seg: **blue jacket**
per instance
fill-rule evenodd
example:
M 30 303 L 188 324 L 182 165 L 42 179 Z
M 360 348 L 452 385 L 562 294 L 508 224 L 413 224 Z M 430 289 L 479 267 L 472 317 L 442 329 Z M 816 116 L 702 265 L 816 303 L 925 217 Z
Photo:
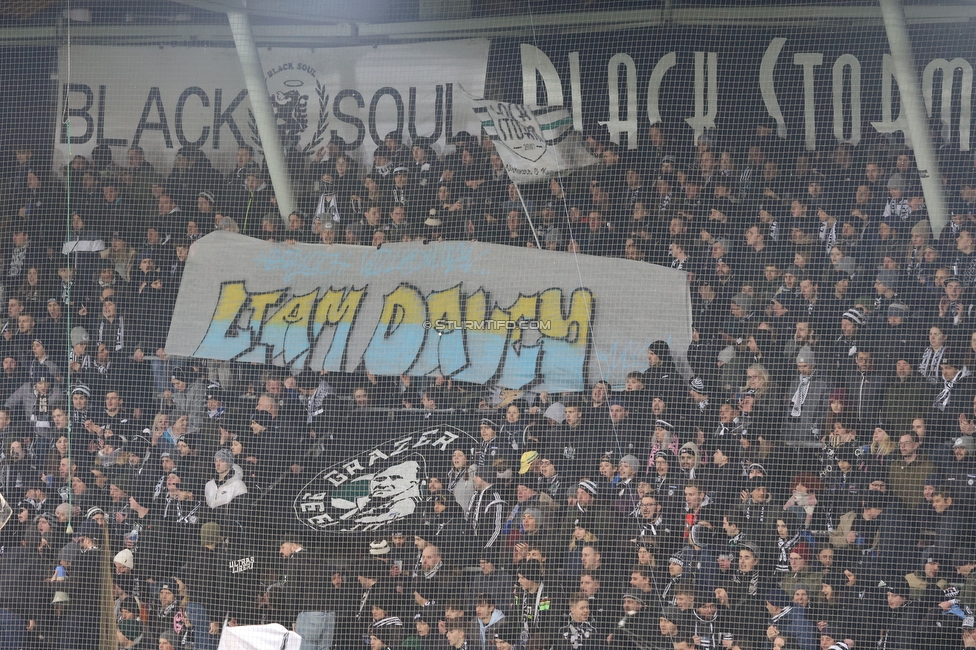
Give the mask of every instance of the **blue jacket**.
M 804 608 L 795 606 L 785 608 L 770 620 L 770 625 L 775 625 L 781 634 L 785 634 L 794 638 L 801 650 L 819 650 L 819 634 L 814 624 L 807 620 Z

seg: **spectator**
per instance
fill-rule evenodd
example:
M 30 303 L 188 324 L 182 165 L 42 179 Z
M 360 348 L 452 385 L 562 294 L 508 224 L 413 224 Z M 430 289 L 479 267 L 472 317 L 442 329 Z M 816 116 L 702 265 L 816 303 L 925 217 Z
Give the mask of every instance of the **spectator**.
M 786 442 L 801 448 L 816 444 L 820 437 L 820 425 L 825 414 L 827 398 L 830 392 L 830 387 L 826 379 L 817 373 L 817 356 L 810 346 L 804 346 L 795 357 L 798 377 L 793 383 L 787 393 L 791 405 L 785 425 L 784 437 Z

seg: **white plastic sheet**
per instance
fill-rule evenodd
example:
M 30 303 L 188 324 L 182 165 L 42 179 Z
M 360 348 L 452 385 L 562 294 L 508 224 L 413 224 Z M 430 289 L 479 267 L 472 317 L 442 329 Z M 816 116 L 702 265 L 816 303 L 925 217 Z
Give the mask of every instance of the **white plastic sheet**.
M 302 640 L 300 636 L 279 624 L 264 625 L 224 627 L 219 643 L 218 650 L 300 650 Z
M 9 520 L 12 514 L 12 509 L 6 501 L 2 494 L 0 494 L 0 530 L 4 527 Z

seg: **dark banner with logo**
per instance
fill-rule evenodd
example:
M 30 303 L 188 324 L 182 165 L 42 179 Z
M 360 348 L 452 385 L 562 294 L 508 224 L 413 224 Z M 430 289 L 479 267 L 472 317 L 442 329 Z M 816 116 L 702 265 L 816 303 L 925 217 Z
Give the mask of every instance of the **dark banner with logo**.
M 380 530 L 404 529 L 418 523 L 427 512 L 434 494 L 429 479 L 438 476 L 445 484 L 454 451 L 461 450 L 468 456 L 480 442 L 464 431 L 452 427 L 434 426 L 430 428 L 400 435 L 376 447 L 351 449 L 348 458 L 322 471 L 303 488 L 294 501 L 294 513 L 304 525 L 315 530 L 337 533 L 368 532 Z M 453 499 L 454 495 L 448 492 L 446 496 Z
M 582 129 L 606 125 L 613 140 L 634 147 L 654 123 L 668 125 L 681 145 L 691 146 L 698 135 L 714 129 L 743 143 L 753 136 L 757 119 L 773 124 L 778 136 L 809 150 L 831 149 L 838 143 L 862 144 L 891 133 L 900 139 L 907 126 L 902 112 L 886 35 L 882 27 L 862 27 L 849 23 L 834 30 L 764 29 L 733 27 L 653 28 L 592 34 L 564 34 L 528 40 L 495 40 L 491 50 L 488 87 L 506 101 L 572 106 L 575 128 Z M 942 25 L 930 25 L 914 29 L 913 42 L 925 104 L 941 138 L 937 146 L 949 142 L 956 151 L 969 151 L 972 102 L 972 33 Z

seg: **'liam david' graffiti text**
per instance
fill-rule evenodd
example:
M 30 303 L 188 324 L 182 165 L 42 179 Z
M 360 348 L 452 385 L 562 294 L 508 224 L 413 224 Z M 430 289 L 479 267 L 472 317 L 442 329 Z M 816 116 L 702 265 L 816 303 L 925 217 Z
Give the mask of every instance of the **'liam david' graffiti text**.
M 245 281 L 222 282 L 220 292 L 206 333 L 192 357 L 276 364 L 297 368 L 312 367 L 316 370 L 342 371 L 363 361 L 368 371 L 378 375 L 437 375 L 478 383 L 496 379 L 501 386 L 517 388 L 536 382 L 583 389 L 594 315 L 594 296 L 588 288 L 575 289 L 567 296 L 561 288 L 551 288 L 529 295 L 522 294 L 509 305 L 498 305 L 483 287 L 467 292 L 462 284 L 426 293 L 404 282 L 385 295 L 372 297 L 382 302 L 378 318 L 362 319 L 369 296 L 369 286 L 322 287 L 296 296 L 287 288 L 256 292 L 249 290 Z M 351 350 L 354 331 L 372 332 L 365 349 Z

